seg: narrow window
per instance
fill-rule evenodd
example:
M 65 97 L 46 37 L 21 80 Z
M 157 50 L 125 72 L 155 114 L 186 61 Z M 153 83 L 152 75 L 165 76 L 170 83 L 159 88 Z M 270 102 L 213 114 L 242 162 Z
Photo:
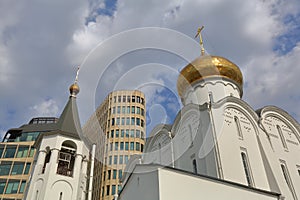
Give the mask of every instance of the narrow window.
M 109 196 L 110 192 L 110 185 L 107 185 L 106 188 L 106 195 Z
M 113 179 L 116 179 L 117 177 L 117 170 L 115 168 L 113 171 Z
M 287 150 L 288 149 L 287 146 L 286 142 L 284 137 L 280 126 L 278 125 L 276 126 L 281 140 L 282 144 L 285 150 L 286 149 Z
M 197 164 L 196 159 L 193 159 L 192 163 L 193 165 L 193 173 L 197 174 Z
M 246 175 L 246 179 L 249 186 L 253 186 L 252 178 L 251 177 L 251 173 L 250 169 L 249 164 L 246 153 L 244 152 L 241 153 L 242 161 L 243 165 L 245 174 Z
M 44 163 L 42 170 L 42 173 L 44 173 L 46 168 L 47 163 L 51 162 L 50 161 L 51 156 L 51 152 L 49 148 L 48 147 L 47 152 Z
M 59 200 L 62 200 L 63 193 L 61 191 L 60 194 Z
M 239 138 L 242 139 L 243 139 L 243 136 L 241 127 L 239 119 L 237 116 L 234 116 L 234 119 L 235 123 Z
M 285 163 L 281 161 L 281 164 L 280 164 L 283 175 L 286 182 L 295 200 L 297 200 L 298 199 L 295 192 L 292 182 L 292 181 L 289 174 L 288 170 Z

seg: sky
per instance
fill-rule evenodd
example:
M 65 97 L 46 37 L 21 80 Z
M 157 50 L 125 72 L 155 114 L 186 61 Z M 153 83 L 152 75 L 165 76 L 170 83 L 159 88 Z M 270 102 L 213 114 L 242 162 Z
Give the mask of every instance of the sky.
M 51 116 L 59 117 L 68 99 L 68 87 L 74 82 L 77 66 L 80 65 L 79 84 L 81 90 L 77 98 L 82 126 L 110 91 L 121 89 L 139 89 L 147 95 L 147 129 L 148 133 L 157 123 L 172 123 L 176 114 L 182 106 L 176 90 L 176 83 L 179 72 L 188 63 L 200 55 L 200 47 L 194 37 L 198 27 L 204 25 L 203 36 L 206 53 L 227 58 L 239 66 L 244 76 L 244 100 L 256 110 L 266 105 L 274 105 L 285 110 L 300 122 L 300 93 L 298 81 L 300 70 L 300 0 L 187 0 L 141 0 L 137 1 L 131 0 L 91 0 L 87 1 L 75 0 L 54 0 L 48 1 L 30 0 L 26 1 L 10 0 L 2 0 L 0 6 L 0 135 L 5 134 L 8 129 L 18 127 L 29 122 L 32 117 Z

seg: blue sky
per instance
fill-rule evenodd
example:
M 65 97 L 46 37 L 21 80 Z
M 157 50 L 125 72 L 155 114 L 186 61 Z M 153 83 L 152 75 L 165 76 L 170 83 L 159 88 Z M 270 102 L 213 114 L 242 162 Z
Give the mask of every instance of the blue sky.
M 140 89 L 146 93 L 149 122 L 148 132 L 157 122 L 171 123 L 181 106 L 176 90 L 176 80 L 179 72 L 187 62 L 199 55 L 199 47 L 191 42 L 198 26 L 205 25 L 203 36 L 207 53 L 228 58 L 240 67 L 244 76 L 244 94 L 243 99 L 255 109 L 268 105 L 273 105 L 283 108 L 300 122 L 300 115 L 298 79 L 300 72 L 300 0 L 271 0 L 267 1 L 257 0 L 246 1 L 234 0 L 194 0 L 186 1 L 180 0 L 164 1 L 154 0 L 150 1 L 142 0 L 109 1 L 95 0 L 85 1 L 75 0 L 57 1 L 59 0 L 45 1 L 32 0 L 28 3 L 14 0 L 0 2 L 0 132 L 1 136 L 10 128 L 17 127 L 29 121 L 32 117 L 43 116 L 59 116 L 68 98 L 68 87 L 74 80 L 76 65 L 84 65 L 78 80 L 82 91 L 78 94 L 78 104 L 82 125 L 87 120 L 92 111 L 111 89 Z M 124 55 L 116 53 L 132 44 L 137 44 L 140 35 L 133 31 L 137 38 L 131 40 L 124 38 L 119 43 L 114 43 L 115 39 L 127 31 L 146 28 L 153 27 L 171 29 L 173 35 L 183 34 L 187 42 L 162 34 L 160 38 L 150 34 L 147 38 L 147 48 L 129 49 Z M 172 44 L 174 49 L 162 49 L 157 45 L 153 48 L 149 48 L 151 42 L 157 43 Z M 107 52 L 115 52 L 115 57 L 105 61 Z M 88 82 L 89 77 L 97 77 L 93 83 Z M 181 56 L 180 50 L 190 56 Z

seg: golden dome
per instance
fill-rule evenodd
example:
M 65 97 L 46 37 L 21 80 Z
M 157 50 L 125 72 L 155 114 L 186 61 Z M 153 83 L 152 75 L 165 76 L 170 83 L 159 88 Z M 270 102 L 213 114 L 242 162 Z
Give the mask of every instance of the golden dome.
M 80 90 L 78 85 L 79 84 L 75 83 L 71 85 L 69 89 L 71 95 L 77 95 L 78 94 Z
M 206 56 L 201 56 L 196 59 L 192 62 L 187 65 L 184 69 L 182 69 L 178 78 L 177 85 L 178 94 L 182 97 L 187 88 L 197 81 L 205 79 L 211 77 L 219 77 L 226 78 L 236 83 L 240 91 L 241 97 L 243 92 L 242 90 L 243 88 L 243 77 L 239 67 L 227 59 L 217 56 L 212 56 L 204 55 Z

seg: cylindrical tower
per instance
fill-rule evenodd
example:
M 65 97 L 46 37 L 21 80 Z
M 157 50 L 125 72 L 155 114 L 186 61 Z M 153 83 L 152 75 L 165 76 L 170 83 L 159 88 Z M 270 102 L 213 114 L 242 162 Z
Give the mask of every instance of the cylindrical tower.
M 121 91 L 117 91 L 111 92 L 97 109 L 95 114 L 104 135 L 102 149 L 99 150 L 103 164 L 95 165 L 95 173 L 96 179 L 95 184 L 100 183 L 97 188 L 93 187 L 93 199 L 108 200 L 112 200 L 114 196 L 121 189 L 121 185 L 120 181 L 122 177 L 126 164 L 130 158 L 131 155 L 142 153 L 144 147 L 146 134 L 146 106 L 145 97 L 142 92 L 135 90 L 133 91 L 123 90 Z M 88 121 L 87 124 L 91 124 Z

